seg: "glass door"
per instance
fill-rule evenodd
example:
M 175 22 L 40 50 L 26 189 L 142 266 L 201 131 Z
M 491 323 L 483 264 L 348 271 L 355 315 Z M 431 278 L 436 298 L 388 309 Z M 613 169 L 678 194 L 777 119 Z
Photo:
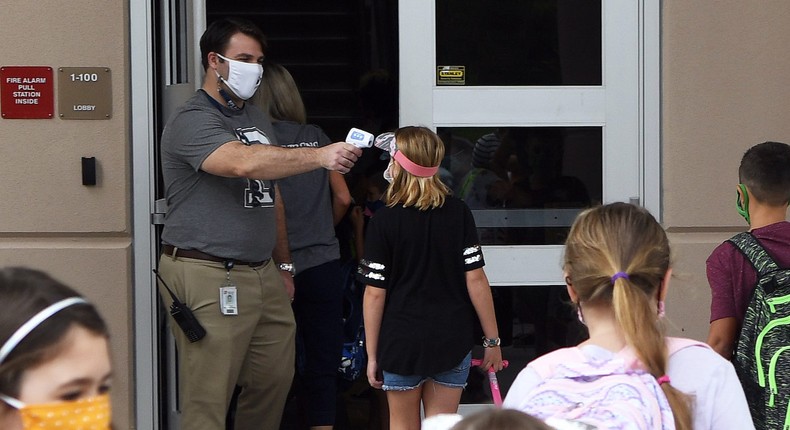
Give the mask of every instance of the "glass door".
M 447 154 L 441 169 L 445 182 L 473 209 L 487 262 L 486 271 L 494 291 L 500 329 L 509 346 L 502 352 L 519 360 L 514 369 L 503 373 L 503 389 L 531 357 L 585 336 L 564 304 L 564 284 L 561 269 L 562 244 L 575 215 L 586 206 L 615 201 L 628 201 L 644 205 L 659 217 L 658 188 L 658 1 L 646 0 L 501 0 L 494 3 L 482 0 L 403 0 L 399 2 L 400 41 L 400 124 L 430 126 L 444 139 Z

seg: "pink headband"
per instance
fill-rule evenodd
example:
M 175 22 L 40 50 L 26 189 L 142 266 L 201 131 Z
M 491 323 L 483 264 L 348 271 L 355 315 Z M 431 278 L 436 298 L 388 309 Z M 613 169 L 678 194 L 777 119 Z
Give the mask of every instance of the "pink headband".
M 434 175 L 438 172 L 439 166 L 427 167 L 419 165 L 409 159 L 400 151 L 398 151 L 395 139 L 394 133 L 390 132 L 386 132 L 376 137 L 374 145 L 379 148 L 388 152 L 393 159 L 399 162 L 400 165 L 408 172 L 417 177 L 430 177 Z
M 436 174 L 438 171 L 439 166 L 429 167 L 425 167 L 417 164 L 408 159 L 401 151 L 396 151 L 393 158 L 408 172 L 418 177 L 430 177 Z

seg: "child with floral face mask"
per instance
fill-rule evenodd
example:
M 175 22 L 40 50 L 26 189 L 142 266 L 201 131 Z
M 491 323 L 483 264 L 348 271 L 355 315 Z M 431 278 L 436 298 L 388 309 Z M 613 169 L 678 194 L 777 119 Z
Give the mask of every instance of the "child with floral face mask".
M 108 346 L 108 333 L 106 325 L 94 307 L 73 290 L 39 271 L 23 268 L 0 268 L 0 428 L 7 430 L 109 430 L 111 417 L 109 396 L 111 368 Z

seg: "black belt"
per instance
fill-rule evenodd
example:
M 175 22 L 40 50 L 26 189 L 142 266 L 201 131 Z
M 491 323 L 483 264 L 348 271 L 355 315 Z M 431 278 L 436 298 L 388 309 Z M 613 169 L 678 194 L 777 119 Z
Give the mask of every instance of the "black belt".
M 204 253 L 200 251 L 192 249 L 186 249 L 176 248 L 168 244 L 162 244 L 162 253 L 168 256 L 170 256 L 202 260 L 222 263 L 231 262 L 235 265 L 246 265 L 252 267 L 257 267 L 263 265 L 269 261 L 268 259 L 263 261 L 249 262 L 219 257 Z

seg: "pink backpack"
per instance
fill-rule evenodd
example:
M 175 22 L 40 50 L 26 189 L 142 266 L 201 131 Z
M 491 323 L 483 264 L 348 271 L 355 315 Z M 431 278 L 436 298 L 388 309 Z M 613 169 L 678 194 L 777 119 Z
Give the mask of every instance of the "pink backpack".
M 675 430 L 674 419 L 668 400 L 654 377 L 640 368 L 632 352 L 622 351 L 615 359 L 600 361 L 590 360 L 577 346 L 558 350 L 540 357 L 527 366 L 537 372 L 543 381 L 520 403 L 527 406 L 523 411 L 550 423 L 576 423 L 577 428 L 644 430 Z M 670 355 L 685 347 L 708 345 L 688 339 L 667 338 Z

